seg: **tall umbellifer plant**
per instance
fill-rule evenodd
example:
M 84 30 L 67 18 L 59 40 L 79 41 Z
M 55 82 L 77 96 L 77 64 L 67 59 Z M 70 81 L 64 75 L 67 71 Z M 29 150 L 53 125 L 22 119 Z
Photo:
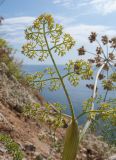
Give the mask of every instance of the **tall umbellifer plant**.
M 74 111 L 72 103 L 69 95 L 60 72 L 57 66 L 53 55 L 57 53 L 60 56 L 64 56 L 66 53 L 68 51 L 74 46 L 75 42 L 71 36 L 69 34 L 63 33 L 63 28 L 61 25 L 57 24 L 54 23 L 54 18 L 50 15 L 44 14 L 40 16 L 34 21 L 34 22 L 32 26 L 27 29 L 26 29 L 25 33 L 26 35 L 26 39 L 30 41 L 29 42 L 23 46 L 23 50 L 26 55 L 31 58 L 36 57 L 37 57 L 39 61 L 43 61 L 49 57 L 51 58 L 54 68 L 48 68 L 43 72 L 47 72 L 50 76 L 50 79 L 47 79 L 50 81 L 51 85 L 51 90 L 55 90 L 61 86 L 63 88 L 68 101 L 71 113 L 72 119 L 72 121 L 70 125 L 67 130 L 64 150 L 62 158 L 64 160 L 70 159 L 75 159 L 76 153 L 78 148 L 79 136 L 79 131 L 77 122 L 75 119 Z M 39 82 L 41 87 L 44 85 L 47 80 L 43 80 L 44 74 L 40 73 L 40 72 L 36 74 L 36 77 Z M 56 75 L 58 77 L 53 77 Z
M 65 84 L 65 78 L 67 78 L 71 84 L 71 85 L 76 86 L 79 84 L 79 79 L 92 79 L 93 71 L 91 68 L 91 65 L 89 61 L 77 60 L 76 62 L 71 60 L 67 63 L 66 64 L 64 68 L 65 72 L 65 74 L 61 73 L 61 71 L 56 63 L 55 54 L 62 57 L 75 45 L 75 42 L 71 35 L 63 32 L 63 28 L 60 24 L 55 24 L 54 20 L 52 16 L 47 14 L 43 14 L 36 19 L 31 27 L 28 27 L 25 31 L 26 38 L 28 41 L 23 47 L 23 53 L 30 58 L 35 58 L 39 60 L 37 61 L 45 61 L 49 56 L 53 64 L 53 67 L 49 67 L 47 68 L 42 72 L 37 72 L 31 77 L 34 83 L 41 89 L 47 84 L 47 85 L 51 91 L 59 89 L 61 86 L 63 89 L 68 102 L 71 114 L 71 122 L 69 126 L 66 131 L 64 146 L 63 152 L 62 155 L 62 160 L 75 160 L 79 145 L 80 142 L 87 129 L 88 129 L 90 124 L 91 124 L 92 118 L 89 119 L 86 124 L 82 132 L 80 134 L 78 124 L 78 120 L 82 115 L 86 113 L 90 113 L 97 112 L 93 107 L 94 103 L 96 87 L 96 83 L 95 82 L 94 88 L 94 92 L 93 97 L 90 101 L 90 106 L 89 111 L 85 111 L 77 118 L 75 117 L 74 108 L 72 102 Z M 82 47 L 79 52 L 79 54 L 84 54 L 85 52 L 84 48 Z M 100 70 L 105 66 L 106 62 L 105 63 Z M 99 75 L 100 71 L 99 72 L 97 75 Z M 46 75 L 47 73 L 47 77 L 46 79 Z
M 78 54 L 79 56 L 83 56 L 88 53 L 93 55 L 91 59 L 88 59 L 88 61 L 92 66 L 98 70 L 96 74 L 95 75 L 95 83 L 93 84 L 88 84 L 86 85 L 88 88 L 93 90 L 93 93 L 91 98 L 86 103 L 85 108 L 85 113 L 89 111 L 90 114 L 88 119 L 84 128 L 81 135 L 80 140 L 82 136 L 83 136 L 90 125 L 93 119 L 95 120 L 97 116 L 97 120 L 99 116 L 102 120 L 106 120 L 110 121 L 110 124 L 112 124 L 114 128 L 116 124 L 115 122 L 116 114 L 116 110 L 114 106 L 115 106 L 116 102 L 116 98 L 115 93 L 113 97 L 111 97 L 107 98 L 108 92 L 115 91 L 116 87 L 116 37 L 110 38 L 109 38 L 105 34 L 103 37 L 102 35 L 100 40 L 98 40 L 98 36 L 95 32 L 91 32 L 90 36 L 88 38 L 90 42 L 91 43 L 95 43 L 96 45 L 95 51 L 93 52 L 86 50 L 84 46 L 78 49 Z M 99 91 L 100 92 L 99 88 L 97 87 L 98 85 L 98 80 L 101 81 L 101 82 L 103 89 L 105 92 L 104 97 L 102 94 L 102 97 L 98 98 L 99 94 L 95 94 Z M 98 109 L 99 110 L 95 111 L 95 100 L 99 101 L 98 102 Z M 76 63 L 75 64 L 75 71 L 77 70 L 78 72 L 78 67 Z M 87 103 L 89 104 L 87 108 Z M 90 116 L 93 117 L 94 118 L 90 118 Z M 82 113 L 83 115 L 84 113 L 84 112 Z

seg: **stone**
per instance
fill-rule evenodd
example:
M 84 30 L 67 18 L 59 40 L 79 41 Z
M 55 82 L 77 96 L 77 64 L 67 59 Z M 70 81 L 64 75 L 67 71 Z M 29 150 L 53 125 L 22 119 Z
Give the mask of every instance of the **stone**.
M 109 160 L 116 160 L 116 154 L 114 156 L 113 154 L 110 158 L 109 156 Z
M 5 153 L 7 152 L 7 150 L 4 145 L 0 143 L 0 152 Z
M 32 144 L 33 143 L 27 142 L 28 143 L 24 145 L 24 147 L 26 151 L 35 152 L 36 151 L 36 147 Z

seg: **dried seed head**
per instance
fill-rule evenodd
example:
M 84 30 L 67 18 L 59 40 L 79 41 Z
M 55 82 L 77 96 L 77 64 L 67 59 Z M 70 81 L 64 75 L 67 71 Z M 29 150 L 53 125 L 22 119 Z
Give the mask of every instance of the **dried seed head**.
M 86 84 L 86 87 L 92 90 L 94 89 L 94 85 L 92 84 Z M 96 88 L 96 92 L 97 90 L 99 88 Z
M 82 46 L 82 47 L 78 49 L 79 56 L 80 55 L 85 55 L 85 51 L 86 52 L 84 48 L 84 46 Z
M 109 68 L 108 64 L 105 64 L 103 68 L 104 70 L 108 71 L 109 69 Z
M 103 38 L 101 40 L 104 45 L 108 44 L 108 37 L 106 35 L 101 37 Z
M 95 60 L 93 59 L 88 59 L 88 61 L 91 65 L 91 63 L 95 63 Z
M 102 63 L 98 63 L 97 62 L 96 67 L 98 67 L 102 66 Z
M 95 41 L 97 36 L 96 32 L 91 32 L 90 36 L 88 37 L 90 41 L 90 43 L 91 43 Z
M 101 57 L 99 55 L 95 57 L 95 62 L 97 63 L 101 62 Z
M 112 38 L 110 41 L 109 39 L 109 43 L 111 43 L 111 48 L 116 48 L 116 37 Z
M 104 78 L 106 77 L 102 74 L 99 74 L 99 78 L 98 76 L 99 80 L 105 79 Z
M 109 53 L 109 57 L 112 61 L 113 60 L 115 59 L 115 55 L 113 53 Z
M 97 47 L 96 50 L 96 54 L 100 55 L 103 51 L 101 47 Z

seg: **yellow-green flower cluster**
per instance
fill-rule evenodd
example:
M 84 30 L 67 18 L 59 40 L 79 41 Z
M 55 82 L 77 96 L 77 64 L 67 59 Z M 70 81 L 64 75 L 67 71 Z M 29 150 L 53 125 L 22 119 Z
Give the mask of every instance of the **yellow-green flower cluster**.
M 40 28 L 42 24 L 47 24 L 48 25 L 48 29 L 52 29 L 54 26 L 54 21 L 53 17 L 49 14 L 43 14 L 37 18 L 34 22 L 33 24 L 35 29 L 39 30 L 39 28 Z
M 75 73 L 79 74 L 80 76 L 81 74 L 81 78 L 84 79 L 88 79 L 92 78 L 93 73 L 93 69 L 92 71 L 91 67 L 89 63 L 82 60 L 78 60 L 78 62 L 77 60 L 74 66 L 74 69 Z

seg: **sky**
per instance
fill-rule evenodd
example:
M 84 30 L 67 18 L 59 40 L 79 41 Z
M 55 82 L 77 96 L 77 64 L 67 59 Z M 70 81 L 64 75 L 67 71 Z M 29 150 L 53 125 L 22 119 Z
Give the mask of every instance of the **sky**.
M 17 50 L 17 52 L 15 56 L 17 59 L 23 60 L 24 65 L 25 64 L 42 64 L 36 60 L 31 60 L 29 59 L 21 53 L 21 49 L 22 45 L 26 42 L 24 33 L 24 29 L 28 26 L 30 26 L 35 19 L 40 15 L 44 13 L 48 13 L 52 14 L 56 22 L 62 24 L 64 28 L 64 31 L 71 34 L 77 42 L 75 47 L 68 53 L 63 58 L 59 58 L 56 53 L 54 56 L 58 64 L 65 64 L 69 59 L 73 59 L 75 60 L 79 58 L 77 54 L 77 48 L 84 44 L 87 49 L 92 50 L 93 48 L 89 45 L 88 41 L 88 37 L 91 31 L 93 31 L 97 32 L 99 37 L 102 35 L 107 35 L 112 37 L 116 35 L 116 0 L 18 0 L 0 0 L 0 16 L 3 16 L 4 18 L 3 24 L 0 27 L 0 37 L 5 38 L 13 48 Z M 45 64 L 51 64 L 51 62 L 49 58 L 45 61 Z M 87 58 L 91 55 L 86 55 L 86 59 Z

